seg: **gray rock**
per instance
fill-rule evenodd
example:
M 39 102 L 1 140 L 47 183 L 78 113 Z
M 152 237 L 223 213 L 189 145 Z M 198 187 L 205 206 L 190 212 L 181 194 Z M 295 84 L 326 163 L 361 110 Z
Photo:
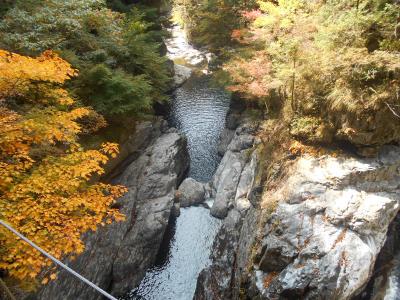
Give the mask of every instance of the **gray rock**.
M 174 81 L 172 89 L 175 89 L 181 86 L 191 77 L 192 73 L 192 69 L 182 65 L 175 64 L 174 67 Z
M 228 150 L 235 152 L 239 152 L 246 149 L 252 148 L 255 142 L 255 135 L 257 131 L 258 127 L 258 123 L 248 121 L 244 121 L 239 127 L 237 127 L 234 134 L 232 134 L 232 130 L 226 129 L 221 136 L 219 148 L 219 152 L 224 153 Z
M 254 136 L 250 134 L 255 132 L 253 124 L 245 123 L 237 128 L 234 135 L 231 130 L 225 130 L 225 135 L 222 139 L 231 140 L 227 149 L 213 178 L 212 184 L 215 191 L 215 200 L 211 210 L 212 215 L 219 218 L 225 218 L 230 207 L 236 206 L 237 209 L 242 212 L 246 210 L 250 207 L 249 196 L 249 190 L 246 189 L 250 184 L 254 174 L 256 164 L 253 160 L 253 164 L 246 169 L 243 169 L 249 157 L 249 150 L 253 147 Z M 226 145 L 220 145 L 222 149 Z M 231 134 L 234 138 L 229 138 Z M 226 144 L 226 140 L 222 143 Z M 239 179 L 242 182 L 239 184 Z
M 235 152 L 239 152 L 241 151 L 252 147 L 254 142 L 254 136 L 249 134 L 244 134 L 240 135 L 236 135 L 231 142 L 228 147 L 228 150 Z
M 198 278 L 194 299 L 199 300 L 207 299 L 211 300 L 218 299 L 239 299 L 239 288 L 247 267 L 247 260 L 252 251 L 252 237 L 257 233 L 254 229 L 257 223 L 258 213 L 250 201 L 254 190 L 259 183 L 256 179 L 258 160 L 256 151 L 249 151 L 252 144 L 248 143 L 246 146 L 232 147 L 235 151 L 228 150 L 223 157 L 211 183 L 212 195 L 215 195 L 215 200 L 211 209 L 211 214 L 219 218 L 225 218 L 222 226 L 215 239 L 211 256 L 212 264 L 201 272 Z M 252 131 L 246 129 L 251 127 L 243 124 L 237 128 L 230 145 L 243 145 L 242 140 L 243 135 L 249 136 Z M 226 132 L 233 133 L 233 129 Z M 239 151 L 245 149 L 247 151 Z
M 174 204 L 171 211 L 171 215 L 176 218 L 176 217 L 180 216 L 180 204 L 178 203 L 174 203 Z
M 177 197 L 179 200 L 181 208 L 182 207 L 186 207 L 202 203 L 205 199 L 205 189 L 204 184 L 201 183 L 192 178 L 186 178 L 182 183 L 179 188 L 177 192 Z
M 369 159 L 323 156 L 319 158 L 304 156 L 289 165 L 284 171 L 286 175 L 285 179 L 280 178 L 275 189 L 264 193 L 263 198 L 270 203 L 278 203 L 273 214 L 267 203 L 260 203 L 261 210 L 252 205 L 241 214 L 238 209 L 244 194 L 250 195 L 259 183 L 252 182 L 243 192 L 238 192 L 242 181 L 244 186 L 248 186 L 248 182 L 246 169 L 250 169 L 249 162 L 243 169 L 234 202 L 234 208 L 228 211 L 228 215 L 214 243 L 214 248 L 211 256 L 212 264 L 200 274 L 194 299 L 237 299 L 244 297 L 251 299 L 350 299 L 362 292 L 374 270 L 374 265 L 386 239 L 388 228 L 399 211 L 400 193 L 400 147 L 387 147 L 382 150 L 377 158 Z M 214 185 L 222 184 L 221 180 L 214 178 Z M 221 176 L 222 171 L 218 170 L 216 175 Z M 233 152 L 228 151 L 226 155 L 231 156 Z
M 163 133 L 168 125 L 166 121 L 159 117 L 158 117 L 153 120 L 141 122 L 135 125 L 135 132 L 127 138 L 127 140 L 120 145 L 119 149 L 119 153 L 117 157 L 109 160 L 105 166 L 105 174 L 107 174 L 102 177 L 107 180 L 108 180 L 117 176 L 121 174 L 126 168 L 129 164 L 140 156 L 140 152 L 148 146 L 149 146 L 152 141 Z
M 196 300 L 232 299 L 232 293 L 233 291 L 230 287 L 232 267 L 235 262 L 235 251 L 237 243 L 239 239 L 239 231 L 241 223 L 241 218 L 239 212 L 231 209 L 215 239 L 213 244 L 211 258 L 213 261 L 213 265 L 203 270 L 199 275 L 197 282 L 196 291 L 193 299 Z
M 236 131 L 225 128 L 221 134 L 219 141 L 218 148 L 218 154 L 222 157 L 225 153 L 227 151 L 228 147 L 231 142 L 233 137 L 234 137 L 235 132 Z
M 231 203 L 235 198 L 237 185 L 238 185 L 241 173 L 245 163 L 245 156 L 241 153 L 236 153 L 228 151 L 225 155 L 220 164 L 214 176 L 213 185 L 216 191 L 216 195 L 215 200 L 211 209 L 211 215 L 212 215 L 218 218 L 225 218 L 227 215 L 229 207 Z
M 349 299 L 359 294 L 371 277 L 376 259 L 385 241 L 388 227 L 399 211 L 400 191 L 399 187 L 400 171 L 400 148 L 386 147 L 376 159 L 360 159 L 345 157 L 337 158 L 326 156 L 320 158 L 304 157 L 297 160 L 287 171 L 289 175 L 284 182 L 274 191 L 263 196 L 270 201 L 279 201 L 276 210 L 268 220 L 265 226 L 259 268 L 264 272 L 259 280 L 263 280 L 271 272 L 278 272 L 274 280 L 267 288 L 258 283 L 263 300 L 278 295 L 289 298 L 338 299 Z
M 240 201 L 245 201 L 249 202 L 245 197 L 252 189 L 255 182 L 254 178 L 257 162 L 256 154 L 253 154 L 251 161 L 247 163 L 242 172 L 238 187 L 236 191 L 237 198 L 235 198 L 234 203 L 235 208 L 229 210 L 221 228 L 218 233 L 214 241 L 213 248 L 211 256 L 212 264 L 201 272 L 198 278 L 194 299 L 207 299 L 211 300 L 216 299 L 239 299 L 238 289 L 232 287 L 239 286 L 247 264 L 247 259 L 251 252 L 251 245 L 252 241 L 251 237 L 255 235 L 254 229 L 258 216 L 258 212 L 250 205 L 245 209 L 239 211 Z M 236 252 L 239 247 L 240 251 Z
M 207 199 L 216 197 L 215 196 L 215 194 L 213 189 L 212 184 L 213 183 L 209 182 L 204 185 L 205 191 L 205 198 Z
M 236 191 L 234 206 L 242 215 L 250 208 L 252 204 L 251 205 L 250 198 L 253 185 L 254 187 L 254 182 L 256 173 L 257 161 L 257 156 L 256 152 L 253 152 L 250 162 L 246 164 L 242 171 L 238 185 Z
M 170 132 L 155 138 L 136 160 L 131 163 L 116 182 L 128 186 L 128 193 L 118 200 L 117 205 L 126 217 L 125 221 L 111 224 L 100 228 L 95 232 L 88 233 L 84 238 L 86 250 L 74 262 L 67 262 L 71 267 L 103 289 L 110 291 L 114 295 L 119 295 L 125 293 L 138 284 L 145 274 L 147 268 L 153 264 L 165 232 L 174 203 L 174 193 L 177 186 L 182 179 L 188 167 L 189 160 L 185 138 L 174 132 Z M 66 272 L 60 271 L 58 279 L 43 287 L 37 295 L 37 299 L 63 299 L 67 300 L 102 299 L 103 297 L 90 287 L 79 281 Z

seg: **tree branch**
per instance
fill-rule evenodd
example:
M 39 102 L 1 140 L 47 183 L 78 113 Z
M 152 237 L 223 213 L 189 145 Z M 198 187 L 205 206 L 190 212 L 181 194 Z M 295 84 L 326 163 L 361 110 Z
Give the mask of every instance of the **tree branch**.
M 386 101 L 385 103 L 390 110 L 396 117 L 400 118 L 400 115 L 394 111 L 394 110 Z

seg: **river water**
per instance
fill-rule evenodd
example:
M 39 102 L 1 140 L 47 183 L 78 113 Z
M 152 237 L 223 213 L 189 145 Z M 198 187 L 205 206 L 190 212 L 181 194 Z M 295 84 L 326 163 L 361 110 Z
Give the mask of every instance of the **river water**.
M 209 209 L 201 206 L 181 209 L 181 215 L 173 221 L 168 230 L 155 265 L 146 275 L 139 287 L 132 291 L 129 297 L 131 299 L 162 300 L 187 300 L 192 299 L 195 291 L 198 273 L 210 263 L 209 257 L 213 241 L 220 226 L 221 222 L 210 215 Z M 169 122 L 187 136 L 190 159 L 190 170 L 188 176 L 205 183 L 211 179 L 220 161 L 217 151 L 218 140 L 225 124 L 225 117 L 229 107 L 230 98 L 223 90 L 212 86 L 210 77 L 203 75 L 200 71 L 195 74 L 181 87 L 176 90 L 172 98 Z M 171 40 L 167 41 L 171 58 L 188 59 L 197 64 L 201 59 L 202 54 L 188 44 L 182 31 L 177 27 L 173 27 L 173 34 Z M 213 199 L 207 199 L 210 205 Z

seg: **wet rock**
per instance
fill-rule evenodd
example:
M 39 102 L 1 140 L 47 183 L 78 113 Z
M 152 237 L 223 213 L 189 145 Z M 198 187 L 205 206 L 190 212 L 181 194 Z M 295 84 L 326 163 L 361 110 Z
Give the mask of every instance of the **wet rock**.
M 186 178 L 182 183 L 179 188 L 177 192 L 177 197 L 179 200 L 181 208 L 182 207 L 186 207 L 202 203 L 205 199 L 205 189 L 204 184 L 201 183 L 192 178 Z
M 183 178 L 188 166 L 189 158 L 186 143 L 186 139 L 176 132 L 170 132 L 157 136 L 150 142 L 148 147 L 142 150 L 142 154 L 128 166 L 121 176 L 115 182 L 128 186 L 128 192 L 118 200 L 117 205 L 126 217 L 125 221 L 111 224 L 100 228 L 95 232 L 88 233 L 84 238 L 86 250 L 74 262 L 67 262 L 71 267 L 103 289 L 110 291 L 114 295 L 120 295 L 137 285 L 144 276 L 146 271 L 154 262 L 164 235 L 174 203 L 174 193 L 177 186 Z M 100 294 L 85 284 L 77 280 L 66 272 L 60 271 L 58 278 L 42 288 L 37 295 L 37 299 L 90 299 L 99 300 L 103 298 Z

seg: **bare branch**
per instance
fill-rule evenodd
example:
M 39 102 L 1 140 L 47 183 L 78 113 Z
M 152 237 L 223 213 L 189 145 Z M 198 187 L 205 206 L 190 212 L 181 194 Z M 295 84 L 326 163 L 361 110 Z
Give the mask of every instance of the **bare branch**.
M 390 110 L 396 117 L 400 118 L 400 115 L 394 111 L 394 110 L 386 101 L 385 103 Z

